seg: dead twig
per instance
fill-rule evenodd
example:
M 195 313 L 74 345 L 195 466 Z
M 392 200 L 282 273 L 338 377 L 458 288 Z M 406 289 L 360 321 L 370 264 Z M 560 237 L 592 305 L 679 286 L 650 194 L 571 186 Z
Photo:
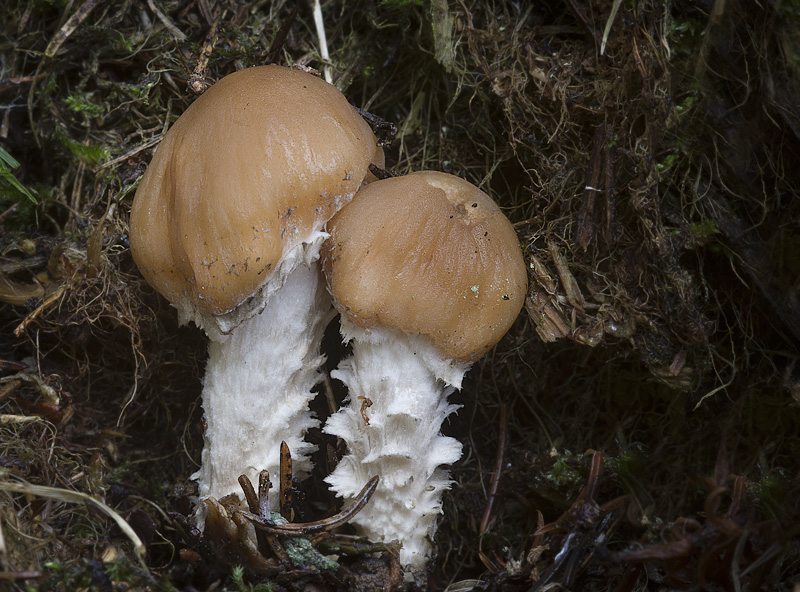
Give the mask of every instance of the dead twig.
M 368 482 L 355 498 L 351 504 L 335 515 L 325 519 L 313 522 L 296 524 L 291 523 L 279 524 L 273 521 L 242 510 L 236 510 L 234 514 L 239 515 L 251 522 L 256 529 L 261 529 L 270 534 L 300 536 L 311 535 L 331 530 L 349 521 L 367 505 L 379 483 L 379 477 L 375 476 Z

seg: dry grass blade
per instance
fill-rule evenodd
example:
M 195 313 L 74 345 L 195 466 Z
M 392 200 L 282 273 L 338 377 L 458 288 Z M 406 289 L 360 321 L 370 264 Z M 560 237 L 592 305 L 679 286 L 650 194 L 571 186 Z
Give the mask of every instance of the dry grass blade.
M 604 55 L 606 47 L 607 42 L 615 19 L 623 0 L 614 0 L 611 11 L 606 23 L 603 34 L 600 52 L 600 55 Z
M 69 18 L 50 42 L 44 52 L 46 57 L 52 58 L 56 55 L 63 44 L 86 19 L 94 8 L 99 4 L 101 0 L 86 0 Z
M 106 504 L 85 493 L 63 489 L 26 483 L 11 482 L 6 479 L 0 479 L 0 490 L 25 494 L 68 503 L 86 503 L 94 506 L 111 518 L 128 538 L 133 545 L 137 558 L 143 567 L 147 569 L 145 562 L 146 549 L 140 538 L 123 517 Z

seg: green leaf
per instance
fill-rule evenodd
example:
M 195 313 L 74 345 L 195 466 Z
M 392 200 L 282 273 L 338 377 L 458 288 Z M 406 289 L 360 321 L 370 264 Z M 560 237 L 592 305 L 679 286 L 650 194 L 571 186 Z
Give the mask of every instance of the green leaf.
M 15 159 L 4 149 L 0 146 L 0 182 L 9 184 L 19 193 L 26 197 L 35 204 L 37 204 L 37 199 L 30 190 L 17 180 L 12 171 L 20 166 L 20 163 Z

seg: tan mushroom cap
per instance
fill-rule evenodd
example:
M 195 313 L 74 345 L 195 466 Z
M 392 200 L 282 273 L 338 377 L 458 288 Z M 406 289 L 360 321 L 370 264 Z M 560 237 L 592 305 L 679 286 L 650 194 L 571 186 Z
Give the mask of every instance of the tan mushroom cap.
M 257 292 L 288 251 L 308 239 L 358 190 L 368 173 L 369 163 L 383 164 L 383 153 L 368 125 L 335 87 L 309 73 L 280 66 L 262 66 L 239 71 L 220 80 L 196 100 L 167 132 L 139 185 L 131 211 L 130 234 L 133 257 L 146 280 L 171 302 L 191 307 L 202 314 L 219 315 L 232 311 L 247 298 Z
M 331 236 L 323 246 L 322 260 L 330 289 L 339 310 L 362 329 L 382 326 L 428 336 L 437 348 L 450 359 L 474 361 L 499 341 L 509 328 L 521 309 L 527 289 L 527 273 L 517 237 L 511 224 L 491 198 L 472 184 L 457 177 L 440 172 L 420 172 L 372 183 L 356 194 L 351 203 L 335 216 L 328 225 Z

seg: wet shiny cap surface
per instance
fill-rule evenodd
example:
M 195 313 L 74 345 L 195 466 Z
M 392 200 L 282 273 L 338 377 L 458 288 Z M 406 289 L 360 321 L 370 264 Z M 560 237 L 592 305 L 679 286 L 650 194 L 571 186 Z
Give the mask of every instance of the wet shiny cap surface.
M 375 182 L 362 189 L 347 206 L 332 219 L 328 226 L 331 236 L 323 247 L 323 265 L 331 292 L 340 311 L 356 324 L 365 328 L 383 326 L 428 336 L 439 350 L 450 358 L 471 361 L 480 357 L 506 333 L 521 309 L 527 289 L 527 274 L 516 234 L 504 214 L 489 196 L 468 182 L 454 176 L 437 172 L 421 172 Z
M 336 88 L 310 73 L 279 66 L 263 66 L 239 71 L 220 80 L 196 100 L 167 132 L 139 185 L 131 212 L 131 246 L 133 257 L 146 280 L 171 302 L 189 305 L 202 314 L 219 315 L 233 310 L 259 290 L 287 252 L 319 230 L 362 184 L 371 162 L 383 166 L 383 156 L 368 125 Z

